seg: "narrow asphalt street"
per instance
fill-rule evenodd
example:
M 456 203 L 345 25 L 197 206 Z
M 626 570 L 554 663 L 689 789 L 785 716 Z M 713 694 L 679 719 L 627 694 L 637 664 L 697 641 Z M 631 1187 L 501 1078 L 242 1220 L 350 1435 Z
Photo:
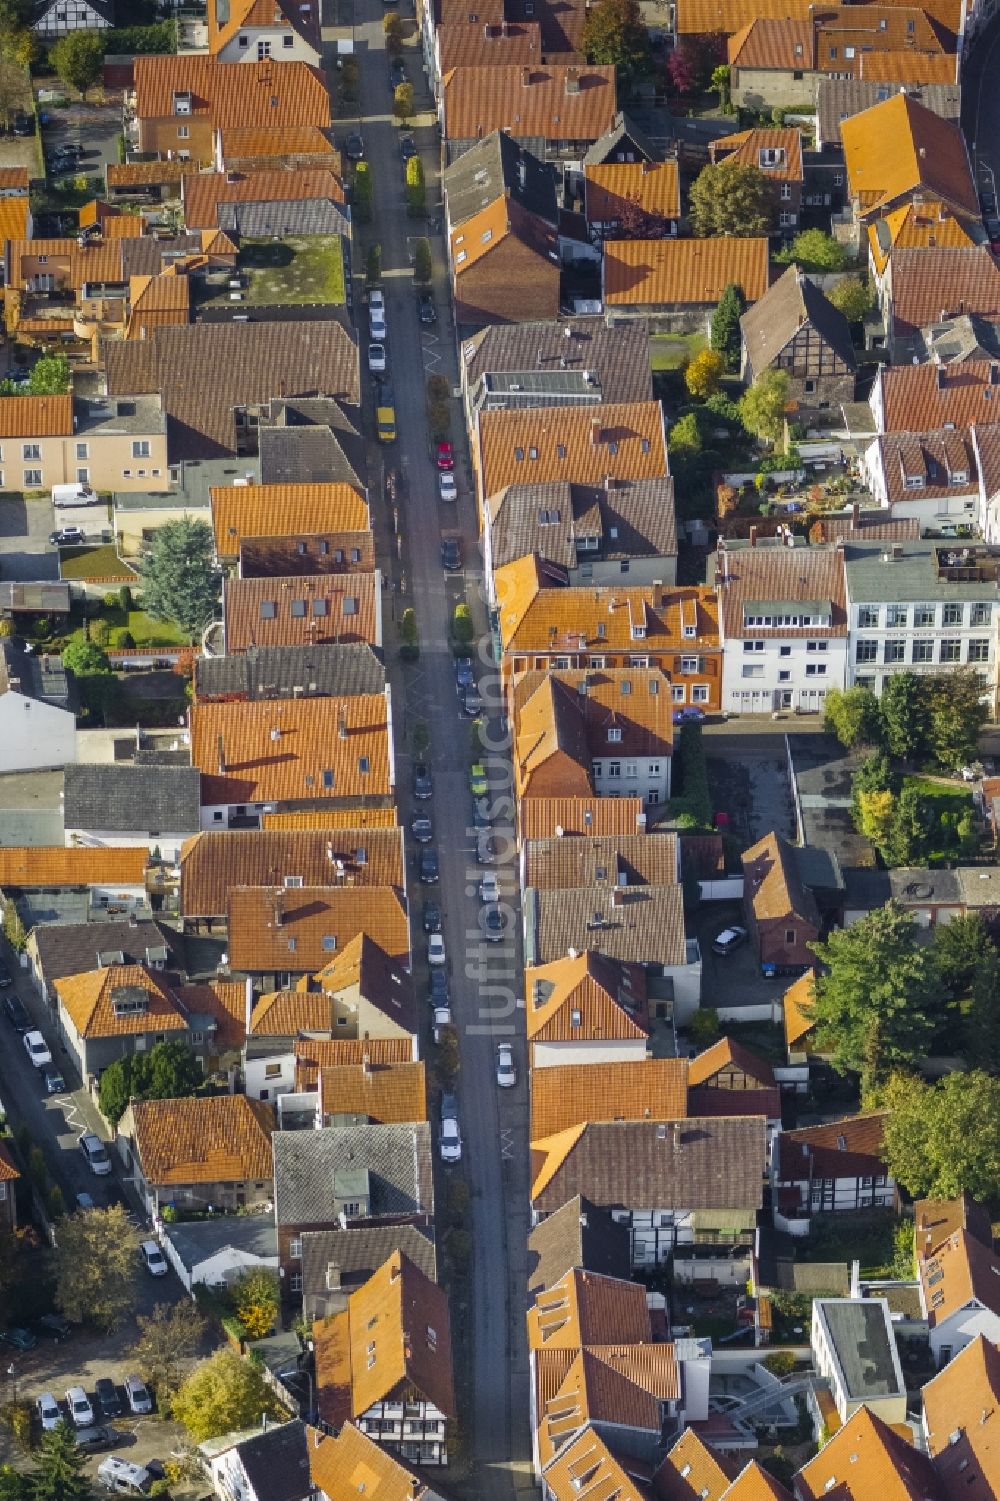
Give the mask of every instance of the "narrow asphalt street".
M 361 77 L 361 128 L 374 185 L 374 223 L 356 227 L 355 258 L 359 344 L 367 348 L 367 314 L 362 304 L 365 252 L 374 239 L 381 244 L 390 373 L 395 391 L 398 443 L 385 448 L 385 464 L 402 475 L 402 531 L 407 594 L 418 618 L 420 661 L 406 670 L 405 709 L 396 716 L 400 817 L 410 823 L 411 733 L 420 719 L 428 726 L 435 791 L 429 806 L 442 870 L 438 888 L 418 885 L 412 845 L 409 882 L 418 987 L 424 992 L 422 899 L 441 902 L 454 1017 L 460 1036 L 461 1064 L 457 1080 L 464 1173 L 471 1192 L 473 1259 L 471 1308 L 452 1308 L 456 1325 L 471 1319 L 473 1356 L 472 1392 L 463 1392 L 462 1409 L 471 1416 L 477 1494 L 487 1501 L 509 1501 L 513 1489 L 530 1486 L 528 1370 L 524 1321 L 528 1218 L 527 1073 L 522 1010 L 523 976 L 513 847 L 503 885 L 512 904 L 504 943 L 482 944 L 469 772 L 472 760 L 484 760 L 496 793 L 509 791 L 510 763 L 505 748 L 473 752 L 475 729 L 459 712 L 448 623 L 455 604 L 466 597 L 481 628 L 485 627 L 479 555 L 466 442 L 458 402 L 452 404 L 459 505 L 441 503 L 426 422 L 425 377 L 440 372 L 457 383 L 454 329 L 443 271 L 437 129 L 425 122 L 412 131 L 425 166 L 429 223 L 407 219 L 398 126 L 393 122 L 381 0 L 357 0 L 354 31 Z M 430 329 L 421 327 L 408 247 L 410 235 L 430 232 L 439 322 Z M 513 1040 L 519 1078 L 516 1089 L 500 1091 L 496 1083 L 496 1043 Z M 441 529 L 462 534 L 465 570 L 446 577 L 440 563 Z M 429 106 L 418 50 L 409 44 L 404 53 L 419 112 Z M 386 659 L 396 658 L 394 614 L 402 609 L 395 589 L 386 616 Z M 495 675 L 488 661 L 477 661 L 485 703 L 497 703 Z M 377 527 L 386 532 L 386 501 L 372 487 Z M 405 8 L 402 13 L 408 37 L 415 23 Z
M 980 193 L 988 192 L 997 198 L 997 176 L 1000 172 L 1000 90 L 996 88 L 997 65 L 1000 60 L 1000 14 L 986 23 L 971 44 L 963 65 L 962 80 L 962 122 L 977 188 Z

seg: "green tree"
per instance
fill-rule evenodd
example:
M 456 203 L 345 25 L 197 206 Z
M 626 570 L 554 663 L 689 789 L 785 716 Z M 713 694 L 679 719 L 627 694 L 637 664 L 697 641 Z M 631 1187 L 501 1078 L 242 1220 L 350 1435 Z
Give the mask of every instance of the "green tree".
M 884 850 L 890 842 L 894 825 L 895 800 L 891 791 L 860 791 L 857 797 L 857 820 L 859 831 L 879 849 Z
M 182 1041 L 166 1039 L 144 1053 L 126 1055 L 108 1065 L 101 1077 L 98 1096 L 101 1112 L 111 1124 L 117 1124 L 131 1099 L 148 1100 L 180 1098 L 194 1094 L 202 1083 L 204 1077 L 195 1055 Z
M 111 674 L 111 669 L 109 659 L 103 649 L 94 642 L 87 640 L 73 640 L 63 649 L 62 658 L 64 666 L 78 678 L 84 678 Z
M 395 86 L 394 95 L 393 112 L 396 118 L 402 121 L 411 119 L 414 112 L 414 86 L 407 79 Z M 409 160 L 420 160 L 417 156 Z
M 713 395 L 719 390 L 725 369 L 725 361 L 723 355 L 712 349 L 704 349 L 694 356 L 684 373 L 685 383 L 690 394 L 697 399 L 704 400 Z
M 766 234 L 772 226 L 774 211 L 770 185 L 765 176 L 758 168 L 729 159 L 720 163 L 706 165 L 692 184 L 689 200 L 690 215 L 695 234 L 700 237 L 728 236 L 739 237 L 752 237 Z
M 978 913 L 971 912 L 957 916 L 947 923 L 939 923 L 934 929 L 933 953 L 940 982 L 952 1001 L 957 1001 L 968 995 L 979 966 L 990 960 L 1000 960 L 998 953 L 982 918 Z
M 65 394 L 70 391 L 71 373 L 68 358 L 64 355 L 54 354 L 41 357 L 32 368 L 27 385 L 27 394 L 40 396 Z
M 778 253 L 774 259 L 783 264 L 798 264 L 805 272 L 832 273 L 842 271 L 846 263 L 846 253 L 843 246 L 829 234 L 818 228 L 811 228 L 798 232 L 789 248 Z
M 466 603 L 461 602 L 455 606 L 452 619 L 452 634 L 457 645 L 468 646 L 474 638 L 475 632 L 474 625 L 469 607 Z
M 983 681 L 971 666 L 944 673 L 934 674 L 925 680 L 930 721 L 929 732 L 931 750 L 941 765 L 955 770 L 976 757 L 980 732 L 990 716 L 983 696 L 985 689 Z
M 620 82 L 626 84 L 636 77 L 649 71 L 651 66 L 651 50 L 648 30 L 642 18 L 638 0 L 601 0 L 587 11 L 582 37 L 582 47 L 589 63 L 616 67 Z
M 26 947 L 27 939 L 27 933 L 13 898 L 8 898 L 3 911 L 3 933 L 11 947 L 18 953 L 22 953 Z
M 56 1284 L 55 1301 L 69 1320 L 92 1324 L 107 1331 L 115 1330 L 133 1306 L 139 1234 L 130 1226 L 124 1206 L 115 1205 L 105 1209 L 94 1209 L 72 1215 L 62 1222 L 52 1260 Z
M 428 284 L 432 278 L 432 254 L 429 240 L 423 236 L 416 240 L 414 247 L 414 277 L 417 282 L 423 284 Z
M 1000 1073 L 1000 955 L 991 943 L 982 952 L 972 974 L 970 984 L 971 993 L 967 1010 L 963 1019 L 963 1047 L 965 1057 L 991 1074 Z M 951 923 L 936 929 L 934 933 L 946 932 Z
M 747 430 L 759 438 L 775 443 L 781 438 L 786 410 L 789 398 L 789 378 L 785 371 L 774 368 L 764 370 L 739 400 L 740 417 Z
M 77 1446 L 74 1433 L 67 1422 L 61 1421 L 55 1429 L 42 1433 L 36 1466 L 27 1478 L 27 1491 L 32 1501 L 91 1501 L 93 1494 L 91 1483 L 85 1472 L 86 1456 Z
M 11 1465 L 3 1464 L 0 1467 L 0 1501 L 31 1501 L 31 1486 L 29 1476 L 17 1471 Z
M 171 1415 L 186 1428 L 193 1442 L 197 1444 L 231 1431 L 237 1431 L 259 1425 L 262 1415 L 281 1420 L 288 1416 L 260 1370 L 251 1362 L 240 1357 L 235 1351 L 224 1349 L 199 1364 L 174 1394 L 171 1404 Z
M 402 48 L 403 38 L 403 25 L 401 16 L 394 10 L 385 14 L 383 18 L 383 28 L 387 51 L 392 56 L 398 55 Z
M 992 1200 L 1000 1191 L 1000 1079 L 978 1070 L 967 1073 L 953 1072 L 932 1086 L 905 1074 L 892 1077 L 880 1100 L 889 1112 L 885 1125 L 884 1146 L 887 1166 L 892 1175 L 911 1196 L 952 1198 L 966 1192 L 979 1201 Z
M 880 698 L 880 707 L 884 739 L 890 754 L 905 761 L 918 757 L 924 752 L 927 744 L 929 718 L 923 680 L 910 672 L 893 673 L 885 680 Z
M 898 795 L 889 839 L 885 849 L 885 856 L 888 863 L 895 867 L 920 864 L 927 853 L 932 831 L 932 810 L 917 786 L 910 782 L 903 785 Z
M 261 1267 L 247 1272 L 231 1287 L 230 1294 L 234 1310 L 250 1339 L 261 1339 L 271 1333 L 280 1312 L 280 1299 L 277 1274 L 269 1268 Z
M 676 421 L 668 433 L 668 451 L 672 454 L 682 454 L 695 455 L 700 453 L 702 445 L 699 425 L 695 413 L 689 412 Z
M 205 522 L 186 515 L 157 529 L 141 567 L 143 583 L 142 604 L 153 618 L 174 622 L 193 642 L 212 620 L 220 595 L 220 581 L 214 565 L 214 547 L 211 527 Z
M 869 288 L 856 277 L 848 277 L 835 284 L 826 294 L 832 305 L 838 309 L 851 324 L 857 324 L 861 322 L 874 303 Z
M 104 46 L 100 33 L 77 29 L 60 38 L 50 49 L 49 60 L 56 73 L 66 85 L 76 90 L 83 96 L 97 83 L 101 76 L 104 56 Z
M 859 745 L 875 745 L 880 742 L 882 731 L 878 697 L 869 689 L 858 685 L 845 690 L 833 689 L 828 691 L 824 705 L 824 726 L 827 732 L 835 735 L 842 745 L 849 749 Z
M 718 94 L 720 113 L 727 114 L 731 112 L 731 70 L 729 64 L 721 63 L 714 68 L 710 80 L 710 88 Z
M 837 1071 L 858 1073 L 869 1088 L 893 1069 L 913 1065 L 925 1056 L 943 1006 L 932 954 L 918 942 L 916 921 L 892 901 L 846 929 L 832 931 L 825 943 L 813 945 L 818 962 L 826 968 L 818 974 L 815 986 L 814 1015 L 824 1047 L 830 1047 Z
M 694 1042 L 702 1046 L 708 1046 L 717 1040 L 720 1034 L 720 1027 L 718 1013 L 713 1009 L 706 1008 L 696 1010 L 691 1016 L 688 1023 L 688 1030 Z
M 131 1063 L 133 1055 L 125 1055 L 124 1057 L 113 1061 L 103 1071 L 100 1078 L 98 1096 L 98 1105 L 102 1115 L 112 1125 L 116 1125 L 126 1111 L 131 1095 Z
M 419 156 L 413 156 L 406 163 L 406 183 L 405 190 L 407 206 L 407 210 L 411 217 L 422 215 L 425 211 L 425 203 L 426 197 L 423 165 Z
M 729 284 L 725 288 L 712 316 L 710 336 L 711 348 L 724 356 L 727 370 L 734 374 L 739 368 L 741 353 L 740 319 L 745 309 L 745 301 L 742 289 L 738 284 Z
M 400 655 L 404 661 L 415 661 L 419 655 L 419 635 L 415 611 L 409 606 L 403 613 L 400 623 L 399 632 L 401 644 Z
M 196 1304 L 186 1301 L 174 1304 L 157 1304 L 151 1315 L 137 1317 L 139 1336 L 130 1353 L 130 1361 L 156 1393 L 162 1409 L 168 1407 L 170 1398 L 181 1383 L 183 1367 L 198 1355 L 206 1330 L 206 1321 Z

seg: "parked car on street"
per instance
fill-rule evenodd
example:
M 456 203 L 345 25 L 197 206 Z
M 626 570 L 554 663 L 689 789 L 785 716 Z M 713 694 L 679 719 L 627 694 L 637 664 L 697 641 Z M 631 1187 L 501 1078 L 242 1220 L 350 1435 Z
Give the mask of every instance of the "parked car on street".
M 68 546 L 82 544 L 86 539 L 86 533 L 82 527 L 70 525 L 65 527 L 59 528 L 49 534 L 49 544 L 55 546 Z
M 463 560 L 461 539 L 453 536 L 442 539 L 440 553 L 442 565 L 445 571 L 454 572 L 461 569 Z
M 715 953 L 723 956 L 727 955 L 747 941 L 748 935 L 747 929 L 737 924 L 726 928 L 719 933 L 713 942 L 712 947 Z
M 430 292 L 425 292 L 420 295 L 419 304 L 419 313 L 421 325 L 428 326 L 435 324 L 437 320 L 436 307 L 433 296 Z
M 456 1163 L 461 1160 L 462 1150 L 461 1138 L 457 1121 L 450 1119 L 442 1122 L 441 1126 L 439 1147 L 441 1159 L 446 1164 Z
M 98 1176 L 109 1176 L 112 1171 L 112 1165 L 104 1144 L 96 1134 L 91 1132 L 84 1132 L 79 1139 L 79 1147 L 92 1172 Z
M 411 830 L 414 840 L 419 844 L 430 844 L 433 840 L 433 827 L 431 819 L 424 815 L 419 815 L 413 818 L 411 825 Z
M 25 1050 L 31 1062 L 36 1069 L 43 1069 L 52 1063 L 52 1056 L 48 1046 L 41 1032 L 36 1030 L 30 1030 L 24 1034 L 22 1039 Z
M 428 964 L 432 967 L 440 967 L 445 965 L 447 961 L 444 939 L 441 933 L 428 935 Z
M 412 769 L 412 782 L 413 796 L 417 799 L 423 800 L 429 798 L 433 795 L 433 778 L 431 769 L 427 763 L 421 762 L 415 762 Z
M 691 705 L 673 710 L 673 724 L 682 725 L 686 723 L 702 723 L 705 718 L 704 711 L 696 706 Z
M 420 882 L 424 884 L 436 884 L 439 880 L 440 871 L 438 854 L 435 848 L 428 846 L 419 850 L 418 863 L 418 874 Z
M 451 471 L 444 471 L 439 473 L 439 494 L 442 501 L 448 503 L 453 503 L 457 501 L 457 488 L 454 475 Z
M 140 1248 L 140 1252 L 147 1271 L 153 1276 L 166 1276 L 170 1268 L 158 1244 L 153 1240 L 142 1241 Z
M 345 142 L 345 154 L 350 161 L 355 162 L 362 160 L 365 154 L 365 148 L 363 138 L 360 133 L 355 132 L 348 135 Z
M 48 1068 L 43 1075 L 43 1080 L 47 1094 L 52 1095 L 64 1092 L 66 1088 L 64 1076 L 56 1068 Z
M 368 364 L 371 372 L 377 374 L 384 373 L 387 369 L 387 360 L 385 346 L 382 342 L 373 341 L 368 344 Z
M 126 1441 L 127 1434 L 108 1425 L 93 1425 L 76 1431 L 75 1437 L 76 1447 L 86 1453 L 97 1453 L 120 1446 Z
M 17 1031 L 22 1033 L 27 1032 L 31 1025 L 29 1016 L 23 1004 L 17 995 L 11 994 L 4 999 L 4 1009 L 8 1019 Z
M 441 909 L 436 903 L 426 902 L 423 908 L 423 929 L 426 934 L 437 933 L 441 931 L 442 925 Z
M 510 1088 L 515 1086 L 517 1081 L 516 1069 L 514 1064 L 512 1046 L 508 1043 L 500 1043 L 497 1048 L 497 1083 L 500 1088 Z

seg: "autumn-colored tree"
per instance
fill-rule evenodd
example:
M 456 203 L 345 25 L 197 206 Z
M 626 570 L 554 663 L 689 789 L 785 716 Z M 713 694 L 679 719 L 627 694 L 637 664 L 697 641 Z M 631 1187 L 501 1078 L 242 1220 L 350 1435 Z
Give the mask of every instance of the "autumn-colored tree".
M 250 1339 L 264 1338 L 270 1333 L 277 1319 L 280 1308 L 280 1300 L 277 1277 L 271 1269 L 262 1267 L 248 1272 L 233 1285 L 231 1295 L 234 1310 Z
M 892 791 L 860 791 L 857 797 L 857 812 L 860 832 L 878 848 L 884 849 L 891 836 L 894 818 L 895 800 Z
M 719 390 L 725 368 L 725 361 L 721 354 L 711 349 L 703 349 L 692 359 L 684 373 L 685 383 L 690 394 L 697 399 L 704 400 L 713 395 Z
M 730 484 L 722 483 L 717 487 L 716 496 L 716 512 L 718 519 L 722 520 L 737 511 L 739 502 L 739 491 Z

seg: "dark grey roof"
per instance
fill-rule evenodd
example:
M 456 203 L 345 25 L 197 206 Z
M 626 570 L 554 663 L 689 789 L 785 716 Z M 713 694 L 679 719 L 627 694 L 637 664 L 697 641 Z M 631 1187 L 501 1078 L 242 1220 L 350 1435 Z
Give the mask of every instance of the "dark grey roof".
M 340 206 L 328 198 L 277 201 L 219 202 L 215 211 L 219 229 L 245 237 L 331 235 L 350 236 L 350 221 Z
M 165 1225 L 164 1231 L 180 1257 L 185 1267 L 191 1270 L 201 1262 L 230 1247 L 245 1254 L 277 1261 L 278 1254 L 277 1233 L 272 1216 L 263 1214 L 235 1216 L 219 1215 L 204 1221 L 181 1222 Z
M 844 1377 L 847 1395 L 854 1400 L 900 1395 L 904 1392 L 894 1338 L 887 1306 L 881 1298 L 820 1300 L 819 1311 Z
M 870 108 L 900 91 L 899 83 L 828 79 L 820 77 L 818 81 L 817 95 L 818 137 L 823 144 L 840 144 L 840 125 L 843 120 Z M 907 94 L 943 119 L 958 121 L 960 115 L 961 93 L 959 85 L 930 85 L 918 86 L 906 84 Z
M 496 131 L 478 142 L 447 168 L 443 178 L 449 224 L 453 229 L 504 195 L 522 209 L 554 227 L 559 223 L 554 167 L 540 159 L 511 136 Z
M 333 1218 L 333 1186 L 336 1173 L 369 1173 L 372 1217 L 432 1215 L 433 1211 L 433 1178 L 430 1129 L 426 1122 L 412 1125 L 372 1125 L 274 1133 L 272 1141 L 274 1159 L 276 1224 L 328 1224 Z
M 612 488 L 571 485 L 565 481 L 546 484 L 509 486 L 492 501 L 491 548 L 494 569 L 533 552 L 568 569 L 576 567 L 581 557 L 587 560 L 623 558 L 676 558 L 677 550 L 673 477 L 665 476 L 653 479 L 615 481 Z M 577 539 L 599 537 L 601 546 L 578 555 Z
M 920 330 L 920 345 L 913 346 L 923 359 L 945 364 L 972 359 L 1000 360 L 1000 323 L 972 314 L 966 314 L 943 320 Z
M 251 649 L 243 653 L 220 657 L 198 657 L 195 666 L 195 688 L 198 699 L 235 694 L 254 700 L 290 698 L 299 693 L 321 697 L 381 694 L 385 687 L 385 669 L 371 647 L 364 642 L 339 645 L 299 646 Z
M 253 1492 L 260 1501 L 303 1501 L 312 1494 L 308 1440 L 305 1425 L 299 1419 L 277 1427 L 272 1427 L 238 1444 L 237 1449 L 245 1472 Z
M 789 737 L 789 754 L 796 782 L 801 818 L 801 834 L 805 842 L 835 854 L 846 883 L 849 905 L 857 870 L 876 875 L 876 853 L 871 843 L 856 830 L 851 814 L 853 777 L 863 758 L 859 753 L 847 752 L 831 735 L 805 734 Z
M 773 364 L 800 328 L 808 322 L 823 342 L 851 371 L 855 368 L 855 358 L 849 324 L 844 316 L 806 275 L 793 265 L 741 316 L 740 325 L 746 354 L 755 376 Z
M 343 482 L 364 489 L 367 483 L 367 457 L 364 439 L 341 405 L 333 399 L 314 398 L 295 401 L 275 400 L 261 417 L 258 433 L 261 483 Z
M 200 829 L 200 770 L 187 766 L 149 766 L 113 763 L 67 764 L 64 785 L 64 816 L 66 829 L 98 829 L 113 832 L 127 832 L 139 829 L 154 832 L 193 834 Z
M 65 708 L 71 707 L 70 683 L 60 655 L 29 651 L 24 641 L 16 637 L 0 638 L 0 692 L 12 690 L 32 698 Z
M 72 602 L 69 583 L 52 581 L 0 582 L 0 610 L 11 613 L 28 612 L 69 614 Z
M 629 1280 L 631 1267 L 629 1234 L 626 1226 L 615 1221 L 608 1210 L 599 1207 L 586 1198 L 577 1195 L 533 1229 L 528 1237 L 528 1305 L 533 1305 L 536 1294 L 555 1285 L 568 1271 L 576 1268 L 607 1276 Z
M 583 319 L 491 325 L 463 343 L 464 378 L 470 392 L 485 375 L 523 373 L 529 382 L 532 374 L 590 371 L 591 386 L 605 404 L 650 400 L 653 396 L 652 377 L 648 353 L 648 328 L 642 318 L 609 328 L 600 319 Z M 543 394 L 535 404 L 547 405 Z
M 802 885 L 817 893 L 841 893 L 844 888 L 844 878 L 834 853 L 825 849 L 805 845 L 793 847 L 793 857 Z
M 184 970 L 184 943 L 181 935 L 164 924 L 154 920 L 131 922 L 125 920 L 94 923 L 47 923 L 35 926 L 30 939 L 36 947 L 43 978 L 48 985 L 61 978 L 90 971 L 98 967 L 100 954 L 121 953 L 126 964 L 146 964 L 148 950 L 166 946 L 168 950 L 168 968 L 175 971 Z
M 302 1236 L 302 1273 L 304 1298 L 329 1293 L 328 1270 L 332 1265 L 340 1272 L 340 1287 L 347 1292 L 360 1285 L 395 1251 L 402 1251 L 432 1281 L 437 1281 L 437 1262 L 434 1242 L 426 1232 L 412 1225 L 372 1226 L 308 1232 Z
M 583 158 L 583 167 L 632 160 L 657 162 L 663 159 L 662 153 L 658 151 L 651 139 L 635 123 L 626 112 L 618 112 L 611 127 L 592 145 Z

